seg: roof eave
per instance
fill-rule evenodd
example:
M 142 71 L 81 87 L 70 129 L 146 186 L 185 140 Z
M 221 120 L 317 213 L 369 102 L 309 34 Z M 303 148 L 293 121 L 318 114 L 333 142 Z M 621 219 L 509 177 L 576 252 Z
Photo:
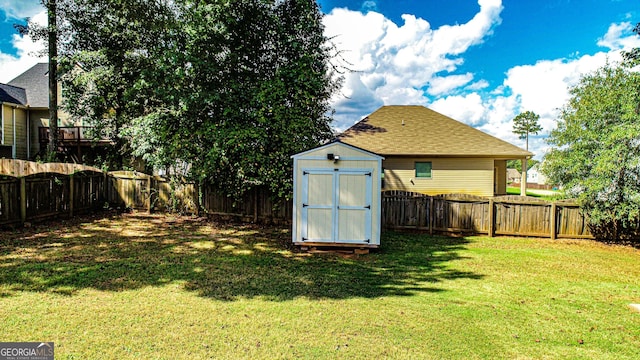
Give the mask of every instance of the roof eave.
M 419 154 L 406 154 L 386 153 L 382 152 L 377 154 L 385 157 L 389 157 L 393 156 L 398 157 L 417 157 L 440 158 L 488 158 L 511 159 L 516 159 L 529 158 L 534 156 L 534 153 L 522 154 L 427 154 L 423 153 Z

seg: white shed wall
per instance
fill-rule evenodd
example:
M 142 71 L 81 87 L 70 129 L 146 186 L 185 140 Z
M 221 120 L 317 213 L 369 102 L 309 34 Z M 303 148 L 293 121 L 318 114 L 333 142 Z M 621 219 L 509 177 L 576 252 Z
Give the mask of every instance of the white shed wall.
M 380 195 L 382 157 L 338 142 L 304 152 L 293 156 L 294 162 L 294 177 L 293 242 L 302 245 L 305 241 L 314 242 L 313 239 L 324 239 L 320 242 L 332 243 L 359 244 L 355 239 L 364 227 L 371 238 L 364 245 L 376 246 L 380 245 L 380 214 L 381 210 Z M 370 192 L 367 195 L 362 176 L 370 176 Z M 366 216 L 364 211 L 358 211 L 365 206 L 365 200 L 370 203 L 370 210 Z M 303 211 L 308 219 L 312 217 L 313 223 L 303 223 Z M 337 161 L 327 159 L 328 153 L 341 158 Z M 313 204 L 312 208 L 303 206 L 304 201 Z M 308 238 L 303 239 L 305 232 Z M 338 186 L 337 193 L 333 190 Z

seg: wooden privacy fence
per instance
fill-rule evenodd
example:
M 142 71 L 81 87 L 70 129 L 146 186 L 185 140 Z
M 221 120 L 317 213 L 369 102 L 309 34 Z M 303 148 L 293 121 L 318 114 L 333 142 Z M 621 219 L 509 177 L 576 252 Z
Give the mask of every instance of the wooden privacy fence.
M 90 212 L 103 207 L 106 201 L 105 195 L 106 178 L 103 173 L 91 171 L 80 171 L 72 174 L 44 173 L 38 173 L 20 177 L 14 177 L 2 176 L 0 183 L 0 225 L 5 225 L 62 216 L 72 216 L 76 214 Z
M 107 190 L 107 197 L 112 205 L 126 207 L 139 210 L 154 211 L 171 211 L 194 214 L 198 213 L 198 193 L 196 185 L 192 183 L 174 179 L 168 179 L 158 176 L 149 175 L 142 173 L 131 171 L 117 171 L 108 173 L 109 181 L 109 186 Z
M 174 182 L 160 177 L 126 171 L 106 173 L 95 168 L 72 164 L 59 164 L 55 163 L 43 164 L 18 160 L 0 159 L 0 226 L 59 217 L 71 217 L 77 214 L 99 210 L 108 205 L 148 210 L 169 210 L 196 213 L 198 208 L 198 197 L 195 185 L 183 182 Z
M 274 203 L 267 190 L 260 188 L 246 194 L 239 202 L 217 192 L 208 186 L 198 187 L 192 183 L 127 171 L 105 173 L 95 168 L 62 164 L 40 164 L 28 162 L 1 160 L 0 165 L 0 225 L 23 223 L 28 221 L 59 217 L 69 217 L 79 213 L 99 210 L 107 205 L 125 207 L 148 211 L 176 211 L 186 213 L 200 213 L 233 217 L 245 221 L 280 223 L 290 223 L 292 218 L 292 201 Z M 550 202 L 530 197 L 510 196 L 487 198 L 468 195 L 446 195 L 432 196 L 400 191 L 383 191 L 382 196 L 382 227 L 388 229 L 412 229 L 433 232 L 457 232 L 474 234 L 547 237 L 554 238 L 593 238 L 587 226 L 587 221 L 576 204 L 570 201 Z
M 384 191 L 382 195 L 382 227 L 389 229 L 413 229 L 434 232 L 458 232 L 474 234 L 547 237 L 554 238 L 594 238 L 587 227 L 587 220 L 580 210 L 578 205 L 571 201 L 550 202 L 535 198 L 516 196 L 506 196 L 489 198 L 460 194 L 430 196 L 418 193 L 399 191 Z
M 234 217 L 246 221 L 276 223 L 283 223 L 287 224 L 291 223 L 293 214 L 293 205 L 292 201 L 281 201 L 275 204 L 269 192 L 266 188 L 259 188 L 246 194 L 241 200 L 236 202 L 231 198 L 223 195 L 208 186 L 204 186 L 202 190 L 202 209 L 208 214 L 213 215 Z

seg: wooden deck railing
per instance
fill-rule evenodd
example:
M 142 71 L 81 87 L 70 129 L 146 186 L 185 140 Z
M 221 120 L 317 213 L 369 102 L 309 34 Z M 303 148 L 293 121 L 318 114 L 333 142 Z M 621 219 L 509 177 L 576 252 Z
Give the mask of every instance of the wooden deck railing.
M 95 139 L 91 133 L 95 127 L 81 126 L 67 126 L 65 127 L 58 127 L 58 139 L 60 143 L 65 144 L 92 143 L 98 142 L 99 143 L 107 143 L 111 141 L 108 139 Z M 50 128 L 48 127 L 39 127 L 39 139 L 40 143 L 49 143 Z

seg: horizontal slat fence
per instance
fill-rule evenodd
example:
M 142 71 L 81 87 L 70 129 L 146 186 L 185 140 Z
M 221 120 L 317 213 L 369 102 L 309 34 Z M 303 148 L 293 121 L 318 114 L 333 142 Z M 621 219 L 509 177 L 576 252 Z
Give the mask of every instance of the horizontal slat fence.
M 382 227 L 388 229 L 413 229 L 434 232 L 452 232 L 476 234 L 543 237 L 558 238 L 594 238 L 588 229 L 586 217 L 581 213 L 578 205 L 570 201 L 550 202 L 535 198 L 515 196 L 507 196 L 488 198 L 462 194 L 454 194 L 433 196 L 401 191 L 385 191 L 382 195 Z

